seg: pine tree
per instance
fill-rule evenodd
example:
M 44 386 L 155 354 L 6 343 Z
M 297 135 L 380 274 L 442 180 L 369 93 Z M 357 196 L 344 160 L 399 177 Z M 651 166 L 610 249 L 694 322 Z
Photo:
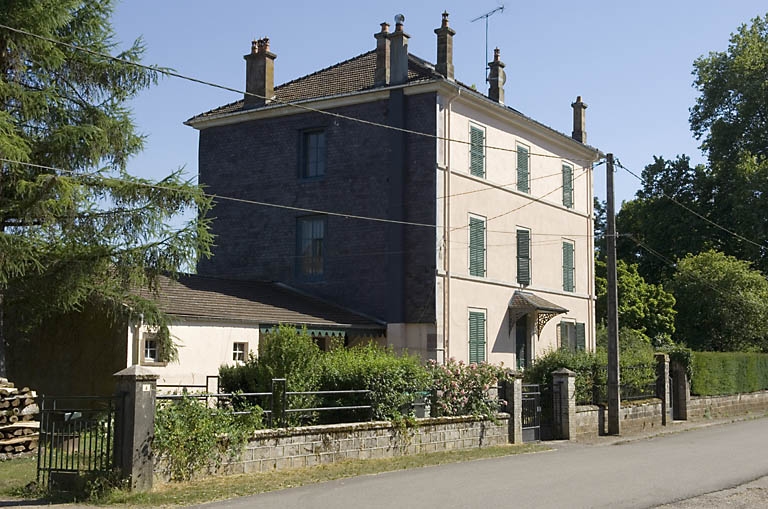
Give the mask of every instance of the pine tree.
M 166 347 L 170 347 L 165 318 L 151 298 L 137 296 L 136 288 L 154 289 L 159 275 L 193 267 L 200 256 L 209 256 L 211 240 L 205 215 L 211 204 L 201 189 L 176 171 L 157 183 L 128 175 L 125 163 L 142 149 L 144 137 L 136 131 L 128 104 L 133 97 L 158 81 L 163 69 L 137 67 L 145 48 L 139 38 L 128 49 L 118 50 L 111 24 L 112 2 L 101 0 L 0 0 L 0 23 L 11 28 L 0 28 L 0 271 L 0 309 L 6 320 L 0 319 L 0 376 L 5 372 L 4 343 L 19 340 L 18 333 L 30 330 L 47 318 L 95 303 L 119 313 L 127 309 L 144 316 L 145 321 L 159 326 Z

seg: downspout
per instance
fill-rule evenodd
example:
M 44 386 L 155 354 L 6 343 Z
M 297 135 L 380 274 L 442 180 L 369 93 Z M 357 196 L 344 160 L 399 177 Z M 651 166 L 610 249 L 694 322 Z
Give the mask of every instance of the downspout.
M 443 210 L 444 240 L 445 248 L 444 255 L 445 275 L 443 309 L 443 364 L 450 358 L 450 344 L 449 340 L 450 324 L 450 293 L 451 279 L 450 258 L 451 246 L 450 239 L 451 235 L 450 210 L 451 176 L 451 143 L 452 135 L 451 128 L 452 104 L 455 99 L 460 96 L 461 89 L 457 85 L 456 93 L 449 98 L 446 103 L 444 123 L 444 153 L 445 169 Z

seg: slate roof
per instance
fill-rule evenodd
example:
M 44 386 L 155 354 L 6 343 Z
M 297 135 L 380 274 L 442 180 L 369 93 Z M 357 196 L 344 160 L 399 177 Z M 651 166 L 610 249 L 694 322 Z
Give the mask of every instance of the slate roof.
M 177 317 L 230 320 L 266 324 L 288 323 L 318 327 L 376 330 L 385 330 L 383 322 L 312 297 L 278 283 L 259 281 L 246 281 L 211 278 L 194 275 L 185 275 L 176 280 L 162 276 L 158 290 L 158 304 L 163 311 Z
M 326 68 L 275 87 L 275 103 L 284 102 L 292 102 L 341 95 L 373 89 L 376 63 L 376 52 L 373 50 Z M 424 60 L 409 54 L 408 84 L 432 80 L 442 79 L 441 75 L 435 71 L 433 66 Z M 214 109 L 191 118 L 187 122 L 213 117 L 242 110 L 244 103 L 242 99 Z

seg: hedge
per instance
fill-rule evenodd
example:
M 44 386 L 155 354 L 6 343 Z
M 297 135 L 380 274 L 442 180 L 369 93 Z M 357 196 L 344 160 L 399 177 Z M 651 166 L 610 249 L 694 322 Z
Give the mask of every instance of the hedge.
M 768 354 L 762 353 L 720 352 L 693 352 L 691 378 L 691 393 L 700 396 L 723 395 L 754 392 L 768 389 Z

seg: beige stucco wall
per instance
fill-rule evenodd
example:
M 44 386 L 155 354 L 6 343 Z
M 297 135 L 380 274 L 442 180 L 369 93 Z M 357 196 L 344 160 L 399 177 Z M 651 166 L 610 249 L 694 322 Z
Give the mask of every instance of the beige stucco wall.
M 439 98 L 438 131 L 441 137 L 469 141 L 470 124 L 484 128 L 486 135 L 485 179 L 469 175 L 469 147 L 468 143 L 438 141 L 437 262 L 437 335 L 445 339 L 448 356 L 468 361 L 468 315 L 470 308 L 486 311 L 487 359 L 492 362 L 515 366 L 515 333 L 510 328 L 507 306 L 515 290 L 527 290 L 570 311 L 549 321 L 538 338 L 532 330 L 531 344 L 534 356 L 557 346 L 557 325 L 562 319 L 586 323 L 587 348 L 594 348 L 593 186 L 590 156 L 554 134 L 535 127 L 517 117 L 512 117 L 461 96 Z M 469 238 L 468 225 L 470 215 L 486 219 L 486 276 L 480 277 L 469 276 Z M 516 231 L 520 227 L 531 231 L 531 284 L 524 288 L 516 282 L 517 274 Z M 563 292 L 562 269 L 562 241 L 573 242 L 575 249 L 574 292 Z M 517 192 L 516 149 L 519 143 L 529 148 L 530 193 Z M 571 210 L 562 205 L 562 164 L 572 165 L 574 173 L 574 206 Z M 534 325 L 534 316 L 529 316 L 529 324 Z M 570 119 L 567 109 L 563 118 Z
M 206 376 L 218 374 L 219 367 L 223 364 L 233 365 L 233 343 L 247 343 L 249 351 L 255 354 L 258 350 L 259 330 L 256 324 L 240 324 L 212 321 L 191 321 L 178 322 L 170 327 L 170 332 L 178 348 L 178 361 L 166 364 L 148 363 L 143 358 L 143 337 L 148 332 L 145 326 L 130 327 L 128 346 L 128 365 L 137 364 L 146 365 L 159 375 L 158 385 L 206 385 Z M 209 386 L 209 391 L 216 388 Z

